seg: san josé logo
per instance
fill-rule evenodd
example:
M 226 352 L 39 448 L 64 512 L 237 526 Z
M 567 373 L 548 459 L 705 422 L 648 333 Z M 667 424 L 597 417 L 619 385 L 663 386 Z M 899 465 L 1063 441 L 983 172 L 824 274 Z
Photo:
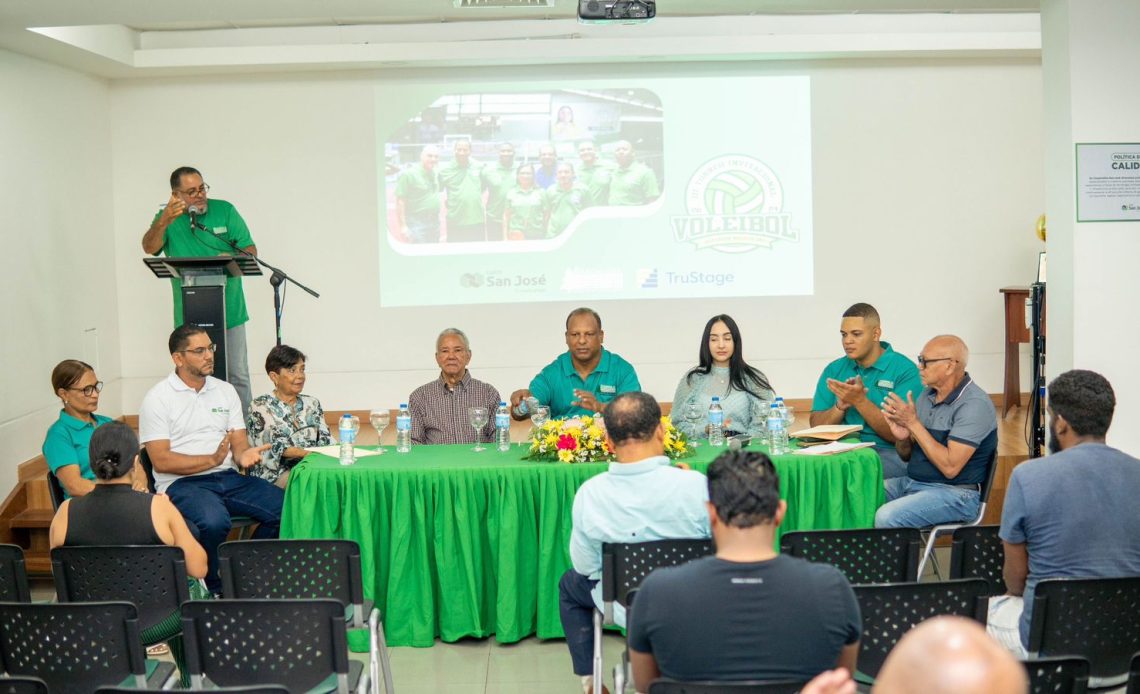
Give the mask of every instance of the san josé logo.
M 776 174 L 764 163 L 747 155 L 731 154 L 717 157 L 705 163 L 691 177 L 685 193 L 686 214 L 671 217 L 674 238 L 678 243 L 690 242 L 698 249 L 711 249 L 728 253 L 743 253 L 759 248 L 771 248 L 776 241 L 799 241 L 799 232 L 791 228 L 791 215 L 783 211 L 784 197 L 782 186 Z

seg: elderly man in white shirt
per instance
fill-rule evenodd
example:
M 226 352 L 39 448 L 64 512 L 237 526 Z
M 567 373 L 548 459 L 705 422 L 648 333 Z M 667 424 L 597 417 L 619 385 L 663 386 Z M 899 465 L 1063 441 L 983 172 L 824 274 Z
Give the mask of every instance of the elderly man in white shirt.
M 600 580 L 603 543 L 651 541 L 664 539 L 707 538 L 710 533 L 708 516 L 705 506 L 708 496 L 706 478 L 699 473 L 671 466 L 664 452 L 664 433 L 660 407 L 652 396 L 643 392 L 620 393 L 606 408 L 606 442 L 617 458 L 607 472 L 589 479 L 579 488 L 573 504 L 570 555 L 573 568 L 564 573 L 559 585 L 560 615 L 575 673 L 581 677 L 585 692 L 595 691 L 592 680 L 593 632 L 593 610 L 602 606 Z M 624 612 L 615 609 L 615 621 L 624 625 Z
M 249 516 L 261 523 L 253 537 L 267 540 L 278 536 L 284 491 L 262 479 L 237 472 L 255 465 L 269 445 L 250 447 L 240 400 L 234 386 L 212 377 L 215 346 L 202 328 L 188 324 L 175 329 L 168 342 L 175 371 L 148 391 L 140 408 L 139 431 L 154 470 L 157 493 L 165 493 L 184 516 L 206 552 L 208 560 L 207 587 L 214 593 L 220 593 L 221 585 L 217 569 L 217 548 L 230 532 L 232 515 Z

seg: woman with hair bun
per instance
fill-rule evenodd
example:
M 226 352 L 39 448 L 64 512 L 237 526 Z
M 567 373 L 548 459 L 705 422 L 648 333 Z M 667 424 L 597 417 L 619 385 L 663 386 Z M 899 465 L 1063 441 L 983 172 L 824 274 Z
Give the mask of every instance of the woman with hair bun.
M 188 575 L 194 579 L 203 579 L 207 572 L 206 552 L 194 537 L 182 515 L 166 496 L 137 491 L 132 486 L 136 474 L 139 443 L 134 431 L 123 422 L 108 422 L 93 432 L 88 448 L 90 468 L 96 478 L 93 489 L 83 496 L 64 500 L 50 526 L 50 546 L 133 545 L 165 545 L 182 548 Z M 148 645 L 167 642 L 183 677 L 183 686 L 189 686 L 181 640 L 180 616 L 178 611 L 141 634 L 143 643 Z M 190 599 L 206 599 L 210 597 L 200 580 L 190 580 Z

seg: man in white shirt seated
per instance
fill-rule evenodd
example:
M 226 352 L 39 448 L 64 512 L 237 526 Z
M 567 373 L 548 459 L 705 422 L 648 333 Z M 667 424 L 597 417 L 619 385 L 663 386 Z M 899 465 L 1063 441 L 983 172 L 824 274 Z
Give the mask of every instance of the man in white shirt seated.
M 157 492 L 166 494 L 189 523 L 208 557 L 207 588 L 218 594 L 221 588 L 217 567 L 217 547 L 231 531 L 231 515 L 249 516 L 260 523 L 254 539 L 269 539 L 278 537 L 284 491 L 263 479 L 238 473 L 256 464 L 269 445 L 250 447 L 240 401 L 234 386 L 213 377 L 215 346 L 202 328 L 185 324 L 173 330 L 168 343 L 175 371 L 148 391 L 141 405 L 139 420 L 140 438 L 152 462 Z
M 710 535 L 705 502 L 708 497 L 705 477 L 698 472 L 672 467 L 664 452 L 664 432 L 659 404 L 644 391 L 618 394 L 607 406 L 605 420 L 607 443 L 618 461 L 611 463 L 607 472 L 589 479 L 579 488 L 573 504 L 570 555 L 573 568 L 564 573 L 559 585 L 561 619 L 576 674 L 582 677 L 583 688 L 589 694 L 595 690 L 592 680 L 593 630 L 593 610 L 602 606 L 600 584 L 603 542 L 630 543 L 665 539 L 706 538 Z M 624 612 L 615 608 L 615 621 L 624 625 Z

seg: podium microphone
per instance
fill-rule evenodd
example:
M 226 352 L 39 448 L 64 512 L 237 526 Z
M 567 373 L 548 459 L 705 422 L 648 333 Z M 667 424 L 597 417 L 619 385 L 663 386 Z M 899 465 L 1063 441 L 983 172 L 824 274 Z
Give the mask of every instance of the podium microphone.
M 197 222 L 197 216 L 202 213 L 197 206 L 190 206 L 187 211 L 190 217 L 190 225 L 192 230 L 196 228 L 202 230 L 206 230 L 203 226 Z

